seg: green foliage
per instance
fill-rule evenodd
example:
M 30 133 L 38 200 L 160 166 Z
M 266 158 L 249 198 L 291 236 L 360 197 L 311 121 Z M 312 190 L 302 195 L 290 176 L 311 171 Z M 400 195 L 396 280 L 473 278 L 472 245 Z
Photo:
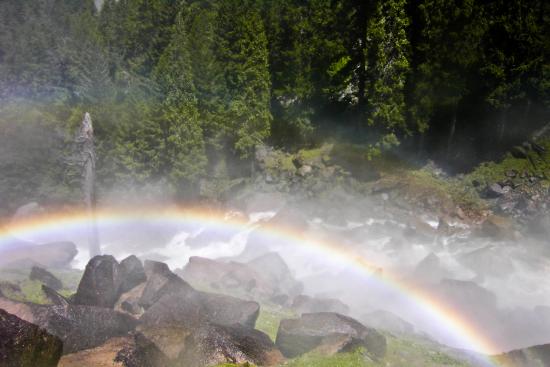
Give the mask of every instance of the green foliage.
M 468 141 L 483 132 L 482 142 L 493 141 L 511 146 L 535 131 L 550 116 L 549 3 L 544 1 L 423 0 L 415 2 L 403 0 L 284 0 L 278 1 L 256 0 L 106 0 L 98 13 L 91 0 L 5 0 L 0 3 L 0 128 L 9 127 L 0 136 L 7 146 L 33 147 L 24 152 L 5 154 L 0 181 L 0 206 L 13 208 L 17 199 L 75 199 L 77 171 L 64 164 L 76 129 L 85 111 L 90 112 L 94 121 L 98 155 L 98 177 L 100 189 L 108 189 L 116 184 L 144 184 L 161 181 L 180 194 L 197 192 L 198 182 L 214 176 L 223 186 L 248 170 L 226 170 L 222 179 L 216 167 L 224 160 L 239 168 L 252 159 L 256 145 L 267 142 L 294 152 L 314 147 L 319 140 L 346 131 L 346 140 L 368 147 L 363 157 L 375 160 L 398 147 L 410 148 L 413 135 L 426 137 L 413 142 L 432 150 L 439 145 L 448 150 L 459 133 Z M 272 164 L 293 170 L 288 156 L 282 156 Z M 47 130 L 44 141 L 22 135 Z M 55 148 L 46 149 L 45 142 L 54 143 Z
M 267 41 L 263 24 L 259 11 L 254 1 L 248 1 L 222 0 L 219 4 L 216 32 L 216 54 L 223 66 L 222 76 L 224 83 L 222 91 L 222 101 L 224 113 L 224 124 L 233 147 L 238 154 L 245 158 L 250 156 L 255 146 L 262 143 L 269 136 L 271 117 L 269 108 L 270 92 L 270 83 L 268 63 Z

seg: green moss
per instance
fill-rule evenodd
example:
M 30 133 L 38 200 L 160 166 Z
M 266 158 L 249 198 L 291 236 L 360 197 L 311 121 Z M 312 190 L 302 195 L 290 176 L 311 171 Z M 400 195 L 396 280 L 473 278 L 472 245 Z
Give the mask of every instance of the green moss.
M 280 321 L 284 319 L 297 317 L 292 311 L 285 309 L 279 309 L 274 306 L 268 306 L 262 305 L 260 309 L 260 313 L 256 323 L 256 329 L 262 331 L 268 335 L 273 341 L 275 341 Z
M 26 280 L 20 283 L 21 291 L 24 296 L 24 301 L 40 304 L 47 304 L 48 300 L 42 291 L 42 283 L 38 281 Z
M 292 367 L 370 367 L 381 366 L 383 365 L 368 360 L 363 350 L 359 349 L 357 351 L 350 353 L 339 353 L 332 356 L 324 356 L 311 353 L 295 359 L 288 362 L 285 366 Z
M 531 160 L 527 159 L 514 158 L 511 154 L 506 154 L 502 160 L 498 162 L 484 162 L 477 167 L 470 173 L 466 177 L 470 184 L 476 181 L 483 186 L 501 181 L 505 178 L 506 171 L 514 170 L 520 173 L 526 172 L 532 175 L 541 175 L 546 178 L 540 183 L 545 187 L 550 187 L 550 182 L 548 179 L 550 176 L 550 140 L 545 140 L 538 143 L 546 149 L 542 156 L 532 152 L 527 152 Z

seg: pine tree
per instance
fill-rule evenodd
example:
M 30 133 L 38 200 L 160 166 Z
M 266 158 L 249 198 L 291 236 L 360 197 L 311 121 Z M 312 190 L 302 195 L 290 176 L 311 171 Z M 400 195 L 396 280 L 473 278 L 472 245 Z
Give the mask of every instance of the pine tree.
M 250 0 L 243 2 L 234 0 L 222 0 L 219 5 L 218 22 L 216 29 L 216 56 L 223 67 L 222 74 L 224 82 L 222 93 L 222 102 L 224 106 L 224 121 L 225 135 L 229 138 L 232 148 L 243 158 L 249 157 L 255 146 L 262 143 L 269 136 L 271 117 L 269 108 L 270 94 L 270 80 L 269 76 L 267 42 L 263 23 L 255 2 Z
M 161 169 L 161 173 L 167 175 L 173 183 L 181 189 L 183 185 L 196 184 L 198 180 L 204 173 L 207 162 L 205 152 L 203 133 L 200 123 L 200 116 L 197 108 L 196 91 L 194 86 L 187 44 L 189 40 L 187 33 L 184 16 L 180 15 L 176 21 L 173 38 L 161 58 L 154 73 L 160 84 L 165 97 L 162 106 L 162 110 L 158 116 L 156 132 L 159 148 L 158 156 L 153 158 Z

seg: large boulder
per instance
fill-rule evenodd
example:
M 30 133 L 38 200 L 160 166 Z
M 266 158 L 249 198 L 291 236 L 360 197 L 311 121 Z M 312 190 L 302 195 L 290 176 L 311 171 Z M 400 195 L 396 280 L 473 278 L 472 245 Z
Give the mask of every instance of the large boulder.
M 63 286 L 62 282 L 50 272 L 42 268 L 37 266 L 33 266 L 30 273 L 29 278 L 31 280 L 35 280 L 40 282 L 52 289 L 57 291 L 64 287 Z
M 263 273 L 246 264 L 232 261 L 226 262 L 199 257 L 191 257 L 186 265 L 180 272 L 181 276 L 192 285 L 198 288 L 205 288 L 227 294 L 255 299 L 268 300 L 279 293 L 278 282 L 273 282 Z
M 168 366 L 169 361 L 156 346 L 142 335 L 137 333 L 128 336 L 111 338 L 100 346 L 63 356 L 60 361 L 58 367 L 163 367 Z
M 16 242 L 1 246 L 7 250 L 1 251 L 0 262 L 0 267 L 8 267 L 29 268 L 36 265 L 46 268 L 63 268 L 68 266 L 74 258 L 78 252 L 75 244 L 71 242 L 57 242 L 38 245 L 16 240 L 12 240 Z
M 0 308 L 0 365 L 4 367 L 56 367 L 62 352 L 62 343 L 60 339 L 50 334 L 44 330 L 5 311 Z
M 493 360 L 498 361 L 498 365 L 504 367 L 543 367 L 550 366 L 550 344 L 545 344 L 517 350 L 495 356 Z
M 92 258 L 88 263 L 79 285 L 76 293 L 73 298 L 73 304 L 96 306 L 109 308 L 113 308 L 120 294 L 120 288 L 122 283 L 121 270 L 120 266 L 113 256 L 107 255 L 100 255 Z
M 350 351 L 363 346 L 373 358 L 383 358 L 386 352 L 386 342 L 385 337 L 374 329 L 366 327 L 357 321 L 349 317 L 335 313 L 318 313 L 303 314 L 299 319 L 285 319 L 280 322 L 276 340 L 276 344 L 286 358 L 294 358 L 315 349 L 330 354 L 338 352 Z
M 144 308 L 138 303 L 141 297 L 145 288 L 146 283 L 142 283 L 127 292 L 123 293 L 119 298 L 116 303 L 114 309 L 117 311 L 129 314 L 138 319 L 144 312 Z
M 190 328 L 208 322 L 225 325 L 240 324 L 254 329 L 254 326 L 259 314 L 259 304 L 256 302 L 243 300 L 229 296 L 196 291 L 195 290 L 189 291 L 186 290 L 178 293 L 168 294 L 164 296 L 146 311 L 140 319 L 140 321 L 144 327 L 172 326 L 178 325 Z
M 382 310 L 377 310 L 363 315 L 360 319 L 364 324 L 370 327 L 380 330 L 384 330 L 397 335 L 411 335 L 415 333 L 415 329 L 412 324 L 404 320 L 398 316 L 390 312 Z
M 275 346 L 268 336 L 260 331 L 248 328 L 241 325 L 225 326 L 206 323 L 194 331 L 185 341 L 186 346 L 178 358 L 176 365 L 183 367 L 198 367 L 215 366 L 227 363 L 246 364 L 267 366 L 276 365 L 285 360 L 280 352 Z
M 169 295 L 174 293 L 189 292 L 193 291 L 193 288 L 185 281 L 171 271 L 165 263 L 154 261 L 146 260 L 144 266 L 147 278 L 147 281 L 144 289 L 139 301 L 139 304 L 146 309 L 150 307 L 161 298 L 166 295 Z
M 77 305 L 58 306 L 54 305 L 50 306 L 19 302 L 0 297 L 0 307 L 26 321 L 35 324 L 61 339 L 63 343 L 63 350 L 65 354 L 95 347 L 102 344 L 112 337 L 125 335 L 136 327 L 137 322 L 134 318 L 107 308 Z
M 177 359 L 186 346 L 186 341 L 193 331 L 198 329 L 198 327 L 194 326 L 190 328 L 180 325 L 173 325 L 169 326 L 165 325 L 163 326 L 155 326 L 139 327 L 139 331 L 143 335 L 157 347 L 169 360 L 173 361 Z
M 338 299 L 327 298 L 313 297 L 305 295 L 299 295 L 294 298 L 292 305 L 292 309 L 298 314 L 310 313 L 327 312 L 334 312 L 342 314 L 349 314 L 349 307 Z
M 276 286 L 276 294 L 284 294 L 292 297 L 301 293 L 303 289 L 303 285 L 294 278 L 291 271 L 286 263 L 278 253 L 274 252 L 270 252 L 254 259 L 246 264 L 267 279 L 267 283 Z
M 131 255 L 120 262 L 120 272 L 121 282 L 119 292 L 122 293 L 129 291 L 147 280 L 144 268 L 141 262 L 135 255 Z
M 66 307 L 70 304 L 70 301 L 66 298 L 58 293 L 53 289 L 45 285 L 42 285 L 42 290 L 47 299 L 54 305 Z

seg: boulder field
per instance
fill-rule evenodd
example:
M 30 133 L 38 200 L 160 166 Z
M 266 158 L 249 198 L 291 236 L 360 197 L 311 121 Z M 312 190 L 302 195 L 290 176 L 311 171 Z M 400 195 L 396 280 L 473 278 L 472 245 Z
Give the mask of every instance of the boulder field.
M 319 311 L 347 311 L 347 307 L 332 300 L 317 299 L 301 295 L 301 285 L 293 279 L 284 261 L 276 254 L 266 254 L 247 263 L 225 262 L 197 258 L 190 261 L 189 266 L 180 272 L 189 280 L 216 283 L 220 288 L 220 294 L 197 290 L 161 262 L 146 260 L 144 264 L 136 256 L 130 256 L 119 263 L 114 257 L 107 255 L 93 257 L 87 265 L 75 295 L 67 298 L 55 291 L 58 285 L 43 269 L 34 272 L 44 283 L 42 290 L 51 304 L 44 305 L 17 301 L 0 294 L 0 366 L 35 366 L 90 367 L 94 366 L 151 367 L 191 367 L 214 366 L 225 363 L 247 363 L 259 366 L 278 366 L 286 360 L 314 350 L 327 355 L 362 348 L 373 360 L 384 356 L 386 345 L 385 336 L 340 313 Z M 265 332 L 255 329 L 261 306 L 253 296 L 258 296 L 261 300 L 279 298 L 303 313 L 300 318 L 283 320 L 280 325 L 275 344 Z M 238 288 L 246 299 L 236 298 L 229 293 Z

